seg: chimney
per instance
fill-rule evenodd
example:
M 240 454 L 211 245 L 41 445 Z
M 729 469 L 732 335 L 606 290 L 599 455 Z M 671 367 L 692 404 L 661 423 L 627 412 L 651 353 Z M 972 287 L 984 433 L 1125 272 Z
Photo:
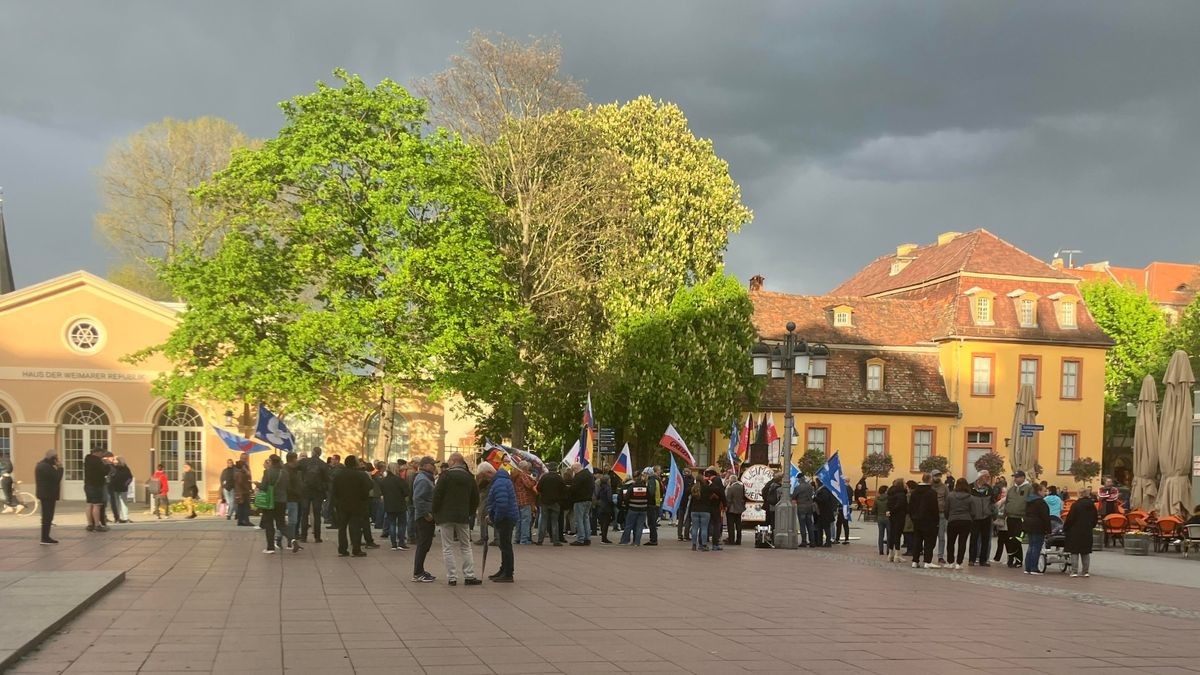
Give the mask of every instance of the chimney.
M 765 278 L 761 275 L 755 275 L 749 279 L 749 291 L 752 292 L 764 290 L 763 289 Z
M 949 231 L 950 232 L 945 232 L 939 235 L 937 239 L 937 245 L 942 246 L 952 241 L 963 234 L 959 232 Z
M 1055 256 L 1051 261 L 1050 265 L 1053 269 L 1060 270 L 1064 269 L 1064 262 L 1061 257 Z
M 919 247 L 917 244 L 909 243 L 905 243 L 897 246 L 896 251 L 896 257 L 902 257 L 906 256 Z

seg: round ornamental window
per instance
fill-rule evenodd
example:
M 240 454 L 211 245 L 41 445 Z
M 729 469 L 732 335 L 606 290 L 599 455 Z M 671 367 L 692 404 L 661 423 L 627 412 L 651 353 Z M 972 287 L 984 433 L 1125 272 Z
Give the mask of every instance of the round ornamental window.
M 98 349 L 102 338 L 100 328 L 96 322 L 88 320 L 80 320 L 75 322 L 69 327 L 67 336 L 70 344 L 75 350 L 86 353 L 91 353 Z

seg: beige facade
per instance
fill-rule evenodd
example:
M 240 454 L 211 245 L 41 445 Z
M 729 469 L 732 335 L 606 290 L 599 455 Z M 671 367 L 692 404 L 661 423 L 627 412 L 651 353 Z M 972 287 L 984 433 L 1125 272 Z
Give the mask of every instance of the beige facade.
M 152 392 L 152 381 L 168 364 L 159 357 L 133 366 L 123 360 L 127 355 L 165 340 L 176 323 L 178 307 L 154 301 L 85 272 L 76 272 L 0 296 L 0 454 L 13 463 L 15 478 L 32 486 L 34 466 L 49 448 L 58 448 L 65 467 L 64 499 L 82 499 L 82 459 L 91 448 L 103 447 L 126 459 L 139 485 L 145 481 L 154 463 L 165 464 L 173 494 L 179 494 L 179 469 L 185 461 L 197 469 L 203 494 L 215 497 L 225 460 L 238 457 L 221 442 L 212 426 L 225 426 L 227 404 L 194 400 L 175 408 Z M 320 444 L 328 453 L 363 454 L 371 448 L 378 424 L 370 412 L 330 412 L 286 415 L 301 451 Z M 446 414 L 442 403 L 415 396 L 397 401 L 390 459 L 426 454 L 441 458 L 447 444 Z M 247 432 L 236 424 L 229 431 Z

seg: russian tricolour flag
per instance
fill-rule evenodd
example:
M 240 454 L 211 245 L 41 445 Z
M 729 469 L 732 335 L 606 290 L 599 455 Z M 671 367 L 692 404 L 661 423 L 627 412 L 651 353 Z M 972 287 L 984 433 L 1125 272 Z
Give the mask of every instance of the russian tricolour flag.
M 231 450 L 250 454 L 263 451 L 270 451 L 269 447 L 256 443 L 251 440 L 232 433 L 214 425 L 214 430 L 223 443 Z
M 620 477 L 622 481 L 628 480 L 632 473 L 631 465 L 632 467 L 630 448 L 627 442 L 613 464 L 612 471 Z

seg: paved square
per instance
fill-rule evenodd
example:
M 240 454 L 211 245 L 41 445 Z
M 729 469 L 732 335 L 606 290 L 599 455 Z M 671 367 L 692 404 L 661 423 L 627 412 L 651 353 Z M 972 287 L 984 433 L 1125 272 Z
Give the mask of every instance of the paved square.
M 14 673 L 235 673 L 559 673 L 625 672 L 1012 673 L 1179 673 L 1200 671 L 1200 562 L 1142 558 L 1133 567 L 1192 584 L 1140 582 L 1128 572 L 1132 558 L 1106 552 L 1095 554 L 1092 578 L 1029 577 L 1007 569 L 921 570 L 883 562 L 873 549 L 874 526 L 854 530 L 869 540 L 818 551 L 764 551 L 747 545 L 694 554 L 666 528 L 659 548 L 516 546 L 516 584 L 469 587 L 410 583 L 412 553 L 380 549 L 364 559 L 339 559 L 329 539 L 298 554 L 262 555 L 262 532 L 209 518 L 189 522 L 139 523 L 96 535 L 60 523 L 58 548 L 37 546 L 35 530 L 2 527 L 0 570 L 125 570 L 127 580 L 10 669 Z M 440 553 L 436 547 L 426 567 L 441 578 Z M 497 550 L 489 554 L 489 574 L 499 563 Z

